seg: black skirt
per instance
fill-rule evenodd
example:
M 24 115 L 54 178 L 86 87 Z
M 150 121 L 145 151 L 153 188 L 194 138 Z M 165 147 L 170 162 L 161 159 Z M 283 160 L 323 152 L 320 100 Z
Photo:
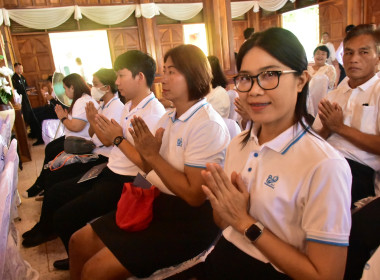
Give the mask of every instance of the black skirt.
M 184 201 L 177 197 L 161 193 L 154 201 L 153 210 L 153 220 L 147 229 L 137 232 L 128 232 L 121 229 L 116 225 L 115 216 L 115 212 L 110 213 L 98 219 L 91 224 L 93 229 L 103 242 L 130 273 L 140 278 L 149 276 L 157 270 L 179 264 L 196 256 L 210 246 L 219 233 L 219 229 L 213 222 L 212 208 L 208 200 L 201 207 L 191 207 Z

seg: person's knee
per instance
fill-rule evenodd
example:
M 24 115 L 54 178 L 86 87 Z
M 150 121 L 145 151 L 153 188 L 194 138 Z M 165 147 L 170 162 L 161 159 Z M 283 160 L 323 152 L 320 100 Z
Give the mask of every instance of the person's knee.
M 84 229 L 80 229 L 72 235 L 69 241 L 69 250 L 70 254 L 72 252 L 81 251 L 77 248 L 80 247 L 83 243 L 84 245 L 84 239 L 85 241 L 84 235 L 82 231 Z

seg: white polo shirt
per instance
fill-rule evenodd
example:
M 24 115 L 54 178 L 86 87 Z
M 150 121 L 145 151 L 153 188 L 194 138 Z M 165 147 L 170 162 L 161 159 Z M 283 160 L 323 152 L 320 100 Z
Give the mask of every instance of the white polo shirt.
M 318 136 L 312 135 L 304 130 L 300 124 L 296 124 L 285 131 L 274 139 L 262 145 L 258 144 L 257 133 L 258 127 L 254 126 L 248 143 L 243 147 L 241 142 L 247 132 L 241 134 L 232 140 L 227 150 L 225 165 L 225 170 L 228 176 L 234 171 L 241 174 L 250 194 L 250 215 L 259 221 L 274 234 L 283 241 L 297 248 L 300 252 L 305 253 L 307 241 L 331 244 L 339 246 L 348 246 L 351 223 L 350 203 L 351 195 L 351 173 L 347 161 L 332 147 Z M 229 226 L 223 232 L 224 237 L 247 254 L 267 264 L 269 261 L 251 242 L 236 230 Z
M 226 91 L 223 87 L 219 86 L 216 86 L 218 87 L 212 89 L 208 95 L 206 96 L 207 100 L 208 103 L 212 105 L 212 106 L 222 117 L 223 118 L 228 118 L 230 111 L 230 98 Z
M 84 128 L 80 131 L 79 132 L 75 132 L 71 131 L 65 127 L 64 129 L 64 133 L 66 137 L 69 136 L 75 136 L 85 138 L 85 139 L 90 140 L 91 138 L 88 132 L 89 127 L 89 123 L 87 119 L 85 108 L 87 103 L 89 102 L 93 102 L 96 109 L 98 109 L 99 105 L 91 96 L 87 94 L 83 94 L 79 99 L 77 99 L 70 114 L 68 115 L 68 119 L 77 119 L 86 122 L 86 124 Z
M 131 110 L 130 109 L 132 103 L 130 101 L 125 104 L 124 109 L 121 116 L 120 124 L 123 129 L 123 136 L 134 146 L 134 142 L 132 137 L 128 130 L 128 128 L 132 127 L 131 120 L 133 116 L 137 116 L 142 118 L 150 129 L 150 131 L 154 132 L 157 123 L 160 119 L 166 112 L 163 106 L 154 95 L 152 92 L 147 97 L 142 100 L 136 107 Z M 111 150 L 110 156 L 109 157 L 108 168 L 117 174 L 128 176 L 136 176 L 138 172 L 143 173 L 140 168 L 139 168 L 128 158 L 124 154 L 118 147 L 114 146 Z
M 329 92 L 326 98 L 331 102 L 334 102 L 338 104 L 342 107 L 344 120 L 344 124 L 357 129 L 364 133 L 375 135 L 380 135 L 380 78 L 376 75 L 369 80 L 353 90 L 348 84 L 349 79 L 347 78 L 343 80 L 336 90 Z M 364 151 L 336 133 L 334 133 L 326 140 L 345 157 L 370 167 L 379 173 L 380 170 L 380 156 Z M 318 131 L 323 127 L 318 114 L 312 127 Z
M 105 105 L 103 101 L 100 102 L 100 106 L 98 112 L 99 114 L 103 114 L 105 116 L 110 120 L 113 119 L 117 121 L 119 123 L 120 121 L 122 112 L 124 108 L 124 104 L 120 101 L 120 99 L 116 93 L 115 96 L 106 104 Z M 100 154 L 108 158 L 113 147 L 112 145 L 107 147 L 107 146 L 102 145 L 104 144 L 99 140 L 98 136 L 94 133 L 91 140 L 93 141 L 97 148 L 94 149 L 93 153 Z
M 163 127 L 165 130 L 160 151 L 161 156 L 175 168 L 183 173 L 185 166 L 205 168 L 206 163 L 214 163 L 223 164 L 225 155 L 225 150 L 230 140 L 229 132 L 221 116 L 206 101 L 206 99 L 202 99 L 190 108 L 177 119 L 175 109 L 163 116 L 157 125 L 157 128 Z M 155 172 L 151 171 L 147 176 L 148 180 L 162 191 L 168 194 L 173 194 L 163 183 Z

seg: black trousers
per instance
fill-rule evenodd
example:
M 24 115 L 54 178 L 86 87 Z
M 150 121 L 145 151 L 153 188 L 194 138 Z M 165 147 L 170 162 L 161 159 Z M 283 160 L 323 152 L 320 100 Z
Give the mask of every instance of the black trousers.
M 61 239 L 67 251 L 68 245 L 71 235 L 94 219 L 115 210 L 121 195 L 124 183 L 133 181 L 135 177 L 116 174 L 106 167 L 97 178 L 78 184 L 73 182 L 69 185 L 64 182 L 56 185 L 52 189 L 48 190 L 49 202 L 45 207 L 55 208 L 57 209 L 53 218 L 53 224 L 54 230 Z
M 376 250 L 380 245 L 380 197 L 379 197 L 356 212 L 352 215 L 352 225 L 350 235 L 345 274 L 344 280 L 357 280 L 361 278 L 364 267 L 371 255 L 372 251 Z
M 40 174 L 36 180 L 34 184 L 37 184 L 43 187 L 44 177 L 47 173 L 48 171 L 44 169 L 44 165 L 55 158 L 58 154 L 64 150 L 64 145 L 65 135 L 61 137 L 56 139 L 47 144 L 45 148 L 45 156 L 43 165 Z
M 354 203 L 361 199 L 365 198 L 369 196 L 375 196 L 375 188 L 374 184 L 375 176 L 375 171 L 371 168 L 367 166 L 352 160 L 346 158 L 346 159 L 350 166 L 352 175 L 352 180 L 351 197 L 352 199 L 351 204 L 351 208 L 354 208 Z
M 216 244 L 214 249 L 207 257 L 205 262 L 200 263 L 190 269 L 168 278 L 172 280 L 185 280 L 189 279 L 208 280 L 213 280 L 217 279 L 222 280 L 244 280 L 248 279 L 257 280 L 287 280 L 291 278 L 284 274 L 279 272 L 269 263 L 264 263 L 246 254 L 222 236 Z

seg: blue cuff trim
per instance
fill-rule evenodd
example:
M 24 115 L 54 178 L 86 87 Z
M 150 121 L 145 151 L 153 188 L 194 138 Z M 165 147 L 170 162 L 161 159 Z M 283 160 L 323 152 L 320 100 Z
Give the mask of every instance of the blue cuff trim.
M 71 118 L 74 119 L 75 119 L 83 121 L 87 123 L 89 122 L 85 119 L 78 118 L 74 117 Z
M 205 169 L 206 167 L 207 166 L 197 165 L 185 164 L 187 163 L 183 164 L 186 166 L 192 167 Z
M 345 247 L 349 246 L 349 243 L 340 243 L 328 241 L 320 240 L 316 239 L 306 238 L 307 241 L 310 241 L 318 243 L 327 244 L 336 246 Z

